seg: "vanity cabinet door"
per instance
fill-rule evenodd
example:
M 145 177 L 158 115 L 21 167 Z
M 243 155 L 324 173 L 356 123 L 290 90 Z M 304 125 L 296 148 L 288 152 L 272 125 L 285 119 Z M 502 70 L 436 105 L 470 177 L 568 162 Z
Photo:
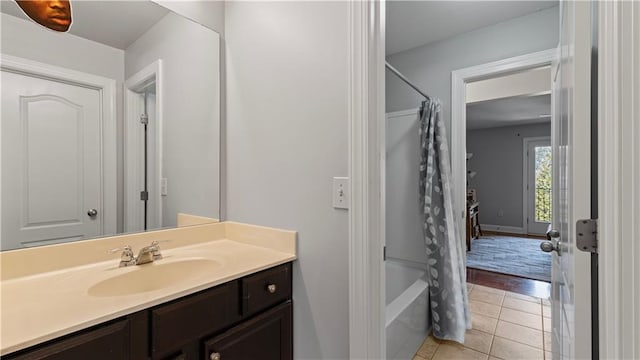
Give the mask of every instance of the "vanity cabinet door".
M 130 359 L 130 337 L 129 320 L 125 319 L 117 322 L 99 327 L 99 328 L 68 337 L 64 339 L 15 356 L 9 356 L 6 360 L 38 360 L 42 359 L 51 360 L 84 360 L 88 359 L 97 360 L 108 360 L 119 359 L 126 360 Z
M 177 300 L 171 303 L 157 307 L 151 311 L 151 351 L 152 359 L 163 359 L 184 356 L 189 359 L 193 348 L 197 348 L 198 340 L 225 329 L 240 320 L 240 314 L 238 296 L 239 290 L 237 281 L 232 281 L 201 293 Z
M 278 306 L 240 324 L 224 333 L 205 342 L 203 360 L 244 360 L 249 359 L 272 360 L 289 360 L 293 358 L 292 337 L 292 304 L 290 300 Z

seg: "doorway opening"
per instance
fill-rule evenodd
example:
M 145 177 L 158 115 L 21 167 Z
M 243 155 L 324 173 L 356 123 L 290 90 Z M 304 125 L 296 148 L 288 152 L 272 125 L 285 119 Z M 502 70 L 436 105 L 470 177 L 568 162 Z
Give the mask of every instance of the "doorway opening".
M 125 163 L 124 180 L 125 184 L 124 203 L 124 232 L 142 231 L 162 227 L 162 196 L 166 195 L 167 189 L 166 179 L 162 179 L 162 139 L 161 135 L 162 121 L 161 60 L 157 60 L 125 81 L 125 141 L 124 149 Z
M 466 219 L 465 236 L 468 268 L 518 276 L 529 279 L 551 282 L 551 255 L 540 251 L 540 243 L 544 240 L 551 218 L 551 149 L 550 145 L 551 125 L 551 67 L 546 65 L 474 81 L 466 84 L 466 190 Z

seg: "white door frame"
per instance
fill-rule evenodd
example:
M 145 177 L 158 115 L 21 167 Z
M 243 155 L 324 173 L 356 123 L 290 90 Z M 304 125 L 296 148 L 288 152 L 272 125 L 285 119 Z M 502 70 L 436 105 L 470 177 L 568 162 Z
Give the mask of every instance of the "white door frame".
M 459 222 L 460 234 L 465 234 L 466 214 L 466 96 L 466 83 L 498 76 L 551 64 L 556 54 L 556 48 L 523 55 L 452 71 L 451 78 L 451 155 L 452 177 L 454 184 L 453 193 L 456 197 L 454 203 L 455 214 L 461 214 L 462 221 Z M 527 224 L 523 223 L 523 229 Z M 461 241 L 465 241 L 463 237 Z
M 140 142 L 144 135 L 140 120 L 140 114 L 138 110 L 140 106 L 139 91 L 150 83 L 155 82 L 156 99 L 155 108 L 155 121 L 151 122 L 148 127 L 150 136 L 148 145 L 152 152 L 148 175 L 149 200 L 148 205 L 148 229 L 154 229 L 162 226 L 162 200 L 160 188 L 162 173 L 162 129 L 163 113 L 162 60 L 158 59 L 129 78 L 125 82 L 124 151 L 124 232 L 141 231 L 140 225 L 143 221 L 142 205 L 139 194 L 144 185 L 144 169 L 141 160 L 143 156 Z
M 384 298 L 385 285 L 383 255 L 385 217 L 384 213 L 385 135 L 385 48 L 384 27 L 385 1 L 363 1 L 351 0 L 349 4 L 349 43 L 350 47 L 349 64 L 349 170 L 351 198 L 349 216 L 349 349 L 350 359 L 384 359 L 386 353 Z
M 640 74 L 640 37 L 630 35 L 640 33 L 640 4 L 636 2 L 599 2 L 599 164 L 600 223 L 599 228 L 599 272 L 600 358 L 640 358 L 640 345 L 637 341 L 640 330 L 640 279 L 640 247 L 637 242 L 640 235 L 637 217 L 640 213 L 640 193 L 636 186 L 640 181 L 640 143 L 634 140 L 640 138 L 640 128 L 636 122 L 640 112 Z M 385 339 L 383 305 L 384 273 L 381 249 L 384 237 L 384 36 L 384 2 L 365 2 L 351 1 L 350 6 L 350 69 L 349 162 L 352 197 L 349 226 L 349 275 L 350 357 L 354 359 L 385 357 Z M 458 158 L 454 173 L 455 179 L 464 179 L 465 165 L 461 144 L 465 144 L 464 81 L 474 77 L 474 72 L 452 72 L 452 102 L 460 105 L 452 107 L 452 143 L 452 157 Z M 507 63 L 493 62 L 496 73 L 550 63 L 556 49 L 552 49 L 522 57 L 507 59 Z
M 117 195 L 116 154 L 116 80 L 69 69 L 5 54 L 0 54 L 0 67 L 5 70 L 56 81 L 61 81 L 99 91 L 102 109 L 101 136 L 100 152 L 102 157 L 100 171 L 102 196 L 100 205 L 102 209 L 102 221 L 100 233 L 104 235 L 109 234 L 115 234 L 117 230 Z
M 640 192 L 638 188 L 640 181 L 640 129 L 638 122 L 640 115 L 640 37 L 640 5 L 637 1 L 627 2 L 616 2 L 600 1 L 599 5 L 599 39 L 598 43 L 599 75 L 598 97 L 599 101 L 598 123 L 599 153 L 598 189 L 599 197 L 599 320 L 600 326 L 599 350 L 601 359 L 633 359 L 640 358 L 640 290 L 640 226 Z
M 529 164 L 528 151 L 530 143 L 540 141 L 547 141 L 551 144 L 551 140 L 550 136 L 545 136 L 541 137 L 527 137 L 523 138 L 523 188 L 522 186 L 523 192 L 523 229 L 525 234 L 530 234 L 528 221 L 527 220 L 529 213 L 529 191 L 527 187 L 528 186 L 531 175 L 529 172 Z

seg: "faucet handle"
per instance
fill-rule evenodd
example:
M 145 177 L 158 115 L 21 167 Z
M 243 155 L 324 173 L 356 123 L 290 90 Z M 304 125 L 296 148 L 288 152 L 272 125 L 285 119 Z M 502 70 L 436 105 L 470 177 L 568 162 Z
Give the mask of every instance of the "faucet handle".
M 151 251 L 153 258 L 154 262 L 156 260 L 161 260 L 163 257 L 160 251 L 159 243 L 164 243 L 172 241 L 170 240 L 156 240 L 151 243 Z
M 107 251 L 107 253 L 112 254 L 117 252 L 122 251 L 121 258 L 121 262 L 129 262 L 133 260 L 134 260 L 134 256 L 133 251 L 130 245 L 124 245 L 126 246 L 111 249 Z

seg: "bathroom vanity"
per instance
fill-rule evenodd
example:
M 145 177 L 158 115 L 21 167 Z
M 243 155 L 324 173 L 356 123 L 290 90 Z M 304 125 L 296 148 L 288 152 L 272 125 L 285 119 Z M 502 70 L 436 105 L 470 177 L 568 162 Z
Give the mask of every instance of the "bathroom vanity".
M 2 359 L 292 359 L 292 262 L 295 258 L 295 232 L 225 222 L 94 240 L 93 248 L 98 250 L 126 243 L 137 249 L 151 239 L 172 239 L 162 251 L 164 259 L 141 265 L 118 267 L 118 259 L 80 264 L 35 274 L 20 274 L 18 270 L 4 274 L 0 287 L 3 295 L 2 312 Z M 87 245 L 87 241 L 14 252 L 2 252 L 3 268 L 18 261 L 32 261 L 43 255 L 52 256 L 57 251 L 68 252 L 83 251 L 70 248 Z M 61 284 L 67 285 L 64 289 L 57 289 Z
M 291 290 L 291 263 L 282 265 L 231 281 L 224 284 L 110 321 L 19 352 L 15 355 L 8 355 L 6 359 L 180 359 L 292 359 L 292 313 Z

